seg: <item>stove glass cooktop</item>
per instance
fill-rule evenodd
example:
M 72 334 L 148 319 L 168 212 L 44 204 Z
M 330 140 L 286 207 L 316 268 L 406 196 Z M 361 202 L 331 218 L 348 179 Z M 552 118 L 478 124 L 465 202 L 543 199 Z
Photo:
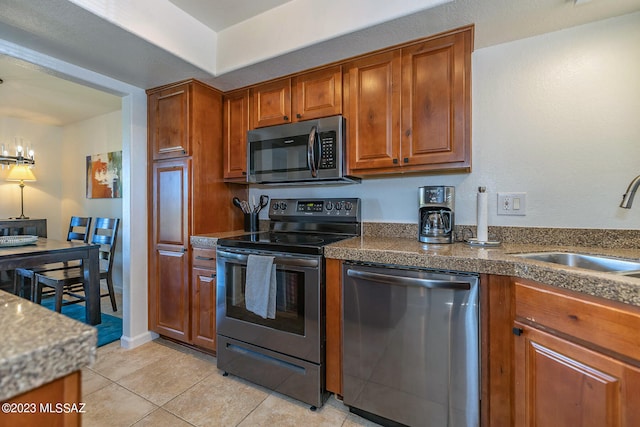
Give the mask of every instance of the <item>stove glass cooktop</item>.
M 243 235 L 229 238 L 219 239 L 217 245 L 221 246 L 252 249 L 269 250 L 274 251 L 319 254 L 323 254 L 323 246 L 342 240 L 349 238 L 354 236 L 339 234 L 321 234 L 262 232 Z

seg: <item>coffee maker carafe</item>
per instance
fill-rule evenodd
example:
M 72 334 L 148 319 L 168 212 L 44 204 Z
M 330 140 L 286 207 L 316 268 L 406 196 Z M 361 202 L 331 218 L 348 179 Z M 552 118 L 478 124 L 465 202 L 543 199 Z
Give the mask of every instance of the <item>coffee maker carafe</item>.
M 426 186 L 419 188 L 419 226 L 418 237 L 420 242 L 429 243 L 453 243 L 454 214 L 454 210 L 455 188 L 450 186 Z

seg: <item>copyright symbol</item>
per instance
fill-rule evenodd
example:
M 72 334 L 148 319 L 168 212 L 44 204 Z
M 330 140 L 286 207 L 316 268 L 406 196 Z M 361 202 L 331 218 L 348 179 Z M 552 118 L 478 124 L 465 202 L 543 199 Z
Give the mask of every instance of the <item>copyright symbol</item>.
M 2 406 L 2 411 L 3 413 L 7 413 L 9 412 L 11 407 L 10 403 L 3 403 Z

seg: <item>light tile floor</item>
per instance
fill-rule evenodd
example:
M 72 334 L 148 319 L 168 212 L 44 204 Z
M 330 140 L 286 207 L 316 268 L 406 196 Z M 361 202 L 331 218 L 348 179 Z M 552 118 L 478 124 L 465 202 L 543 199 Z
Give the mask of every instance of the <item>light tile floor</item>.
M 156 427 L 169 426 L 279 426 L 305 427 L 322 426 L 332 427 L 375 426 L 378 425 L 348 412 L 348 408 L 332 396 L 325 405 L 314 412 L 310 410 L 308 405 L 231 375 L 226 377 L 217 369 L 215 357 L 187 348 L 163 339 L 158 339 L 134 349 L 128 350 L 121 348 L 118 341 L 98 348 L 96 364 L 82 371 L 82 400 L 86 405 L 86 412 L 83 416 L 83 425 L 87 427 L 102 426 L 152 426 Z

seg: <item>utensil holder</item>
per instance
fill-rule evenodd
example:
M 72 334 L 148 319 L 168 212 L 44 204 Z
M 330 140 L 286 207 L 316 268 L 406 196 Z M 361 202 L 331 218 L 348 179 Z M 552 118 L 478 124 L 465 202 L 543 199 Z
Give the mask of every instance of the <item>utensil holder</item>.
M 244 231 L 247 232 L 257 232 L 258 230 L 258 213 L 251 212 L 253 213 L 245 213 L 244 216 Z

